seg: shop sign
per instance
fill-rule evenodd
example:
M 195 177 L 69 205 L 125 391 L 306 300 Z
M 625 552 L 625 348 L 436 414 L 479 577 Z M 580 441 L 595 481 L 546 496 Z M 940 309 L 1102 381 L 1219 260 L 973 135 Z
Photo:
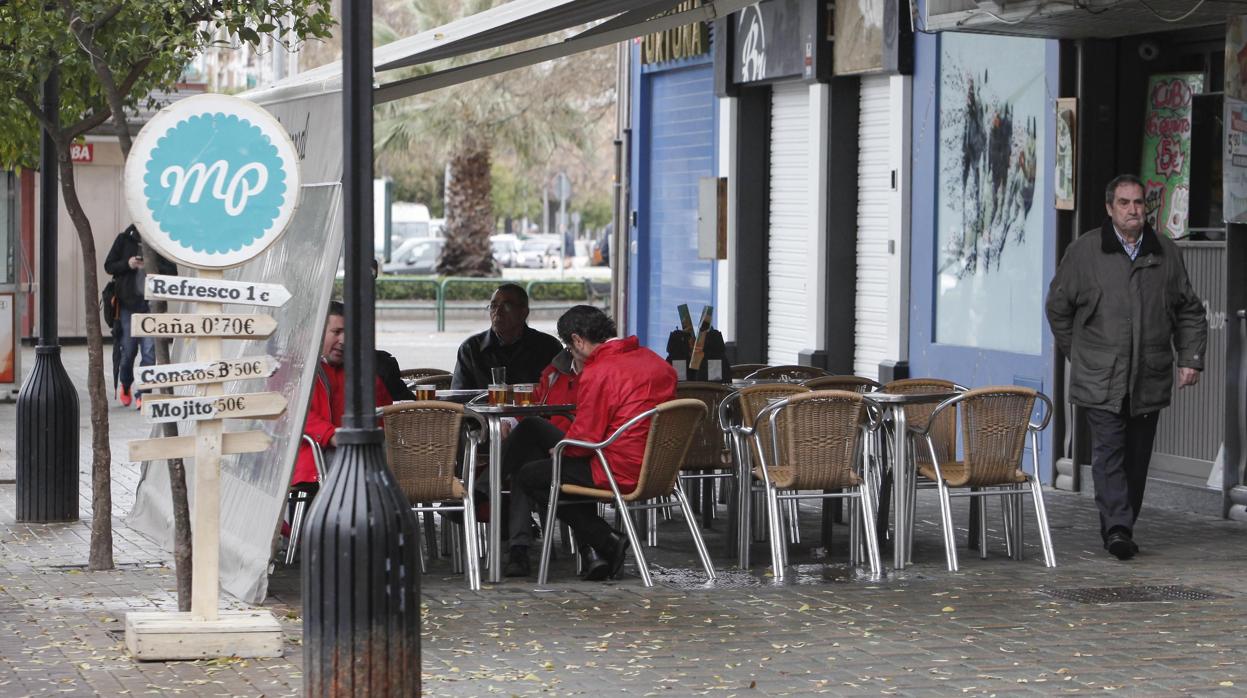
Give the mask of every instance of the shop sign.
M 691 24 L 647 35 L 641 41 L 641 59 L 643 64 L 651 64 L 704 55 L 710 50 L 708 28 L 704 22 L 696 22 Z M 702 0 L 688 0 L 661 14 L 658 17 L 690 11 L 702 5 Z
M 218 383 L 236 380 L 267 378 L 277 370 L 278 363 L 274 357 L 265 355 L 238 359 L 209 362 L 198 362 L 145 366 L 138 368 L 135 373 L 135 388 L 141 390 L 187 385 Z
M 70 145 L 70 158 L 73 163 L 85 164 L 93 162 L 93 144 L 89 143 L 75 143 Z
M 733 81 L 737 83 L 749 83 L 786 77 L 810 77 L 813 73 L 814 21 L 803 21 L 803 3 L 792 0 L 767 0 L 749 6 L 736 13 L 731 19 L 734 24 Z
M 285 410 L 287 403 L 285 396 L 275 392 L 237 394 L 202 397 L 180 397 L 168 399 L 146 400 L 141 408 L 143 416 L 156 423 L 187 421 L 217 420 L 227 418 L 270 418 L 278 416 Z
M 207 338 L 256 339 L 268 337 L 276 328 L 276 322 L 271 316 L 254 314 L 149 314 L 132 314 L 131 335 L 138 337 L 190 338 L 195 337 Z
M 1156 74 L 1150 77 L 1144 123 L 1143 149 L 1140 176 L 1143 182 L 1147 220 L 1158 233 L 1176 238 L 1186 235 L 1188 225 L 1192 112 L 1193 96 L 1203 91 L 1203 75 L 1199 73 Z
M 239 265 L 257 255 L 278 239 L 293 215 L 300 189 L 299 156 L 285 128 L 261 107 L 249 101 L 225 95 L 197 95 L 174 103 L 159 112 L 136 137 L 124 171 L 126 200 L 140 234 L 163 256 L 180 264 L 201 269 L 223 269 Z
M 175 301 L 198 301 L 257 306 L 282 307 L 292 296 L 285 287 L 279 284 L 270 284 L 158 275 L 147 275 L 145 282 L 145 298 Z

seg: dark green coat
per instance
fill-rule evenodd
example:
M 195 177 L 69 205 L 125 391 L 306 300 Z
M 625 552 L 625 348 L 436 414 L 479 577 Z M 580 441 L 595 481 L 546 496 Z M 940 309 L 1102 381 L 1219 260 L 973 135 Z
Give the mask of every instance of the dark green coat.
M 1171 240 L 1145 228 L 1136 258 L 1132 263 L 1116 235 L 1110 219 L 1098 230 L 1089 231 L 1070 245 L 1050 285 L 1045 311 L 1058 348 L 1071 362 L 1069 401 L 1077 405 L 1119 412 L 1128 394 L 1132 416 L 1160 410 L 1170 403 L 1175 349 L 1178 366 L 1203 370 L 1207 337 L 1205 307 L 1190 285 L 1180 248 Z

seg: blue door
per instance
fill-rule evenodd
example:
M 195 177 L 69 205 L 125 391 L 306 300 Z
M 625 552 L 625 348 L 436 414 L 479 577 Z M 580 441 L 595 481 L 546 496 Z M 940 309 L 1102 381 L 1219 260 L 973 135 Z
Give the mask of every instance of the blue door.
M 704 60 L 690 65 L 641 73 L 634 106 L 634 123 L 637 127 L 634 155 L 634 207 L 637 213 L 636 228 L 632 231 L 637 250 L 632 259 L 630 285 L 634 300 L 629 329 L 638 335 L 642 344 L 664 354 L 668 333 L 679 326 L 677 305 L 687 304 L 695 323 L 703 306 L 715 304 L 715 261 L 697 258 L 697 217 L 699 178 L 715 176 L 716 112 L 712 65 Z

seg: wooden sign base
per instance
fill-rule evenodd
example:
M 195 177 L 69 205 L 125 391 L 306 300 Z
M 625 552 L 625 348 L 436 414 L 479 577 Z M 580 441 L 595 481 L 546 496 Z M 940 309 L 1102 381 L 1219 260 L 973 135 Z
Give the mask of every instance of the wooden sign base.
M 186 660 L 234 656 L 242 658 L 273 658 L 283 656 L 283 633 L 279 622 L 270 612 L 261 610 L 219 611 L 215 620 L 196 619 L 190 612 L 132 612 L 126 614 L 125 629 L 125 644 L 131 656 L 142 661 Z

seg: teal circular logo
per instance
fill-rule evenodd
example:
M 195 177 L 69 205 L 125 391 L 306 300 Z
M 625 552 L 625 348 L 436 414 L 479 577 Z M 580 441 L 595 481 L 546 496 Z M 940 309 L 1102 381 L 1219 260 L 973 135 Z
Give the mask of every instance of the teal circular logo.
M 136 139 L 126 166 L 126 194 L 135 222 L 146 239 L 167 257 L 192 267 L 223 268 L 240 264 L 260 253 L 280 235 L 292 215 L 299 188 L 298 157 L 284 128 L 262 108 L 246 100 L 220 95 L 199 95 L 170 105 L 149 122 Z

